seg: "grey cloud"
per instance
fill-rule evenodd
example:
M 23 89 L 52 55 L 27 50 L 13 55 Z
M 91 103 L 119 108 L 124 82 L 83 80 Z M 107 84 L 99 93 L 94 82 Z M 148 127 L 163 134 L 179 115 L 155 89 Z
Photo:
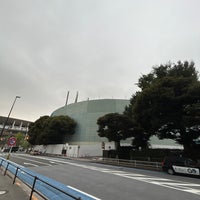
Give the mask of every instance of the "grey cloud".
M 200 15 L 198 9 L 200 5 L 199 0 L 172 0 L 166 1 L 154 0 L 150 1 L 146 0 L 137 1 L 127 0 L 83 0 L 72 1 L 60 0 L 55 1 L 43 0 L 18 0 L 1 0 L 0 5 L 0 22 L 1 26 L 0 35 L 0 82 L 1 100 L 0 105 L 1 115 L 6 115 L 9 109 L 12 100 L 17 94 L 22 96 L 13 113 L 17 118 L 36 119 L 43 114 L 49 114 L 55 109 L 65 104 L 66 92 L 70 89 L 70 102 L 74 101 L 76 91 L 79 90 L 79 100 L 102 98 L 129 98 L 138 89 L 135 85 L 142 74 L 149 73 L 154 65 L 170 61 L 175 62 L 179 60 L 194 60 L 199 70 L 200 59 L 199 54 L 200 50 L 199 43 L 200 28 L 198 22 Z

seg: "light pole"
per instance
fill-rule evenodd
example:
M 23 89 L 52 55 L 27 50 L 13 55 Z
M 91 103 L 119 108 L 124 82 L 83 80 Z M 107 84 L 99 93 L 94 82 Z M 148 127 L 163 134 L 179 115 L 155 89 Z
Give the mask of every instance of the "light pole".
M 1 138 L 4 130 L 9 118 L 15 103 L 18 97 L 19 99 L 20 97 L 21 96 L 16 96 L 13 103 L 9 113 L 6 119 L 0 134 L 0 138 Z

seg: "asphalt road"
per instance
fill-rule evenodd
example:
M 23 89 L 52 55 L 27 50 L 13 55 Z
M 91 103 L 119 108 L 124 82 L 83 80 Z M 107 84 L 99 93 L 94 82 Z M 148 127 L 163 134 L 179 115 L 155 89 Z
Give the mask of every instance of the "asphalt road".
M 96 197 L 96 199 L 109 200 L 156 200 L 154 199 L 163 200 L 172 200 L 176 199 L 187 200 L 200 200 L 200 178 L 187 177 L 183 176 L 174 176 L 161 172 L 152 171 L 121 167 L 111 166 L 86 162 L 74 161 L 65 159 L 42 157 L 44 156 L 35 156 L 16 154 L 12 154 L 10 160 L 31 169 L 32 170 L 51 178 Z

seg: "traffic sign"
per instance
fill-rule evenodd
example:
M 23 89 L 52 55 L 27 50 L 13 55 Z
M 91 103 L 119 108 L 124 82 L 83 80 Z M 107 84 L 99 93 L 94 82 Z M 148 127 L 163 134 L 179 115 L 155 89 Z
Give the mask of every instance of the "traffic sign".
M 8 146 L 12 147 L 16 145 L 16 138 L 14 137 L 10 137 L 8 140 Z

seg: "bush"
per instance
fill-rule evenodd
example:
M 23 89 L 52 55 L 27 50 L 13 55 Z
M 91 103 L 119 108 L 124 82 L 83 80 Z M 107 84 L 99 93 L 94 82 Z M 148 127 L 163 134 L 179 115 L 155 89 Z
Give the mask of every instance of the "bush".
M 158 161 L 158 162 L 162 161 L 165 156 L 179 155 L 183 153 L 183 151 L 178 149 L 145 149 L 140 151 L 138 150 L 134 150 L 130 151 L 130 159 L 133 160 L 141 160 L 154 161 Z

